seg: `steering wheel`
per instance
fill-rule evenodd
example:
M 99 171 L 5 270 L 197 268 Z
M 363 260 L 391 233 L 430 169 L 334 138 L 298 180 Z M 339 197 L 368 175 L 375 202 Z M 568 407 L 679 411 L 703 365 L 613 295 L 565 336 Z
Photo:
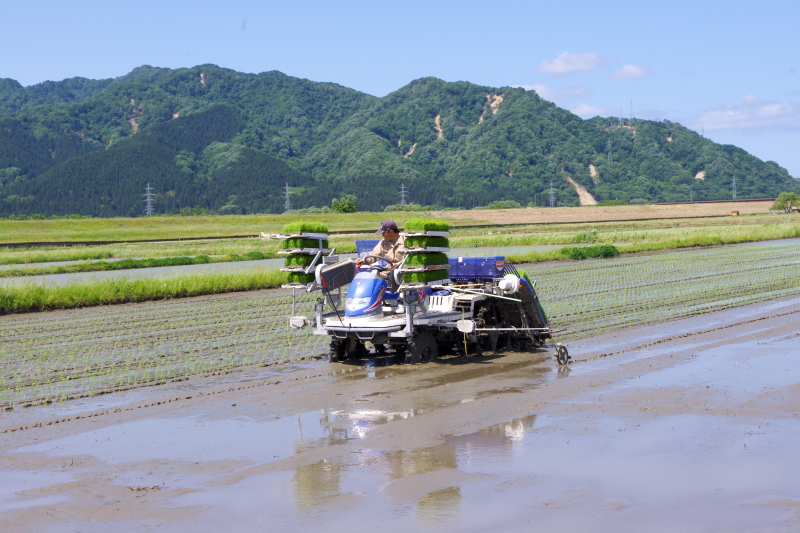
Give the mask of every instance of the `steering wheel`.
M 377 270 L 378 272 L 382 272 L 390 270 L 390 268 L 386 266 L 377 264 L 378 263 L 373 263 L 373 264 L 366 265 L 371 269 Z M 373 254 L 366 254 L 363 259 L 369 258 L 370 257 L 386 261 L 386 258 Z

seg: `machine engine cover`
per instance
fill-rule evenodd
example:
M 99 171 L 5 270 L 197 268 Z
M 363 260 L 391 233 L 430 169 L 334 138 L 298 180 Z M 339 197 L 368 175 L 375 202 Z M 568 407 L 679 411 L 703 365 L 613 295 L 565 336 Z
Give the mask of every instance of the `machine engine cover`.
M 345 315 L 348 317 L 362 317 L 382 313 L 382 307 L 383 297 L 388 285 L 387 281 L 379 277 L 375 271 L 369 272 L 361 272 L 357 274 L 349 286 L 345 303 Z

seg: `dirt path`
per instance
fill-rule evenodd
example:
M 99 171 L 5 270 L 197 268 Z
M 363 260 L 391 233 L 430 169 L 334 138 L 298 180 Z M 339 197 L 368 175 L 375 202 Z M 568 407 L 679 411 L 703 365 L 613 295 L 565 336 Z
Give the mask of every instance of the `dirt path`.
M 436 131 L 438 139 L 444 139 L 443 130 L 441 124 L 441 119 L 440 115 L 437 115 L 434 120 L 434 130 Z
M 797 363 L 799 299 L 769 303 L 592 339 L 569 346 L 577 362 L 558 368 L 547 351 L 444 361 L 416 366 L 370 366 L 318 363 L 194 381 L 40 408 L 11 411 L 0 415 L 0 531 L 32 531 L 353 531 L 353 523 L 365 530 L 414 531 L 530 531 L 533 523 L 542 531 L 648 531 L 654 523 L 669 531 L 767 530 L 795 532 L 800 525 L 800 466 L 796 444 L 800 436 L 800 367 Z

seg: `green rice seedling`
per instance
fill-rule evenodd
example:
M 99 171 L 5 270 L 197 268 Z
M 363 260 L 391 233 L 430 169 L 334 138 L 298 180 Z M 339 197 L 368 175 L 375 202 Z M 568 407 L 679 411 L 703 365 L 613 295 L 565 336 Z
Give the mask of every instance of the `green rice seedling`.
M 316 233 L 327 234 L 329 231 L 327 225 L 317 222 L 293 222 L 283 226 L 283 233 Z
M 295 272 L 288 272 L 288 283 L 309 283 L 313 281 L 316 275 L 312 274 L 306 274 Z
M 297 237 L 292 238 L 284 240 L 284 247 L 289 249 L 300 248 L 313 248 L 315 249 L 319 248 L 320 241 L 316 239 L 309 239 Z M 322 240 L 322 248 L 328 248 L 329 244 L 328 240 Z
M 450 225 L 445 221 L 438 219 L 408 219 L 404 225 L 404 231 L 437 231 L 446 232 L 450 230 Z
M 444 269 L 440 270 L 436 270 L 421 272 L 405 272 L 403 275 L 403 283 L 423 283 L 441 280 L 448 278 L 448 271 Z
M 407 247 L 449 247 L 449 241 L 447 237 L 412 236 L 410 236 L 405 239 L 404 245 Z
M 445 253 L 413 253 L 409 255 L 404 265 L 409 267 L 414 266 L 445 265 L 449 264 L 448 256 Z
M 310 255 L 302 254 L 291 254 L 286 257 L 285 262 L 285 266 L 296 266 L 305 267 L 310 266 L 314 259 L 314 256 Z

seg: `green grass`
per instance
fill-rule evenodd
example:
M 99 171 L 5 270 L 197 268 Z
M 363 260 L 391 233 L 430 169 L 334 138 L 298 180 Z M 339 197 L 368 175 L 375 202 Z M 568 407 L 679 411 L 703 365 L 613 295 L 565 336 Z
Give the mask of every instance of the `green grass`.
M 437 219 L 410 219 L 405 222 L 403 229 L 406 231 L 439 231 L 444 232 L 449 231 L 450 227 L 449 223 L 443 220 Z
M 620 254 L 619 250 L 614 246 L 610 244 L 603 245 L 596 245 L 581 247 L 565 247 L 560 250 L 562 254 L 571 259 L 576 260 L 580 260 L 592 258 L 603 258 L 614 257 Z
M 673 250 L 686 248 L 714 246 L 794 238 L 800 238 L 800 223 L 773 223 L 756 225 L 703 228 L 676 228 L 661 230 L 614 232 L 609 235 L 601 234 L 601 239 L 613 242 L 621 254 Z M 543 252 L 532 252 L 525 254 L 511 254 L 506 257 L 507 261 L 518 264 L 565 260 L 571 258 L 562 249 Z
M 354 231 L 373 232 L 387 216 L 381 212 L 360 212 L 355 213 L 300 214 L 280 215 L 246 215 L 124 218 L 65 220 L 36 220 L 14 221 L 0 218 L 0 243 L 47 242 L 58 243 L 67 242 L 114 241 L 153 241 L 165 239 L 198 238 L 253 235 L 257 236 L 260 232 L 280 233 L 287 224 L 299 222 L 307 224 L 315 223 L 324 225 L 332 231 Z M 415 216 L 415 213 L 394 213 L 394 220 L 402 227 L 405 221 Z M 462 220 L 459 224 L 474 224 L 475 220 Z
M 258 260 L 278 258 L 278 254 L 253 251 L 245 254 L 232 254 L 221 257 L 211 257 L 204 255 L 188 257 L 177 257 L 137 259 L 125 259 L 117 261 L 102 261 L 81 263 L 70 265 L 35 268 L 0 270 L 0 277 L 13 277 L 46 275 L 85 272 L 111 271 L 172 266 L 180 266 L 200 264 L 232 262 Z
M 36 263 L 114 258 L 130 258 L 135 259 L 206 255 L 212 256 L 243 255 L 251 252 L 276 253 L 284 247 L 282 240 L 267 240 L 256 238 L 202 241 L 151 243 L 132 243 L 92 246 L 33 248 L 0 248 L 0 264 L 29 264 Z M 354 235 L 331 238 L 330 243 L 340 253 L 348 253 L 355 252 Z
M 56 286 L 43 283 L 30 283 L 0 288 L 0 314 L 4 314 L 117 304 L 187 297 L 212 294 L 254 290 L 279 287 L 287 281 L 287 274 L 276 269 L 254 268 L 245 272 L 229 273 L 207 273 L 191 275 L 184 275 L 161 279 L 154 278 L 134 279 L 107 279 L 85 282 L 77 282 L 62 286 Z

